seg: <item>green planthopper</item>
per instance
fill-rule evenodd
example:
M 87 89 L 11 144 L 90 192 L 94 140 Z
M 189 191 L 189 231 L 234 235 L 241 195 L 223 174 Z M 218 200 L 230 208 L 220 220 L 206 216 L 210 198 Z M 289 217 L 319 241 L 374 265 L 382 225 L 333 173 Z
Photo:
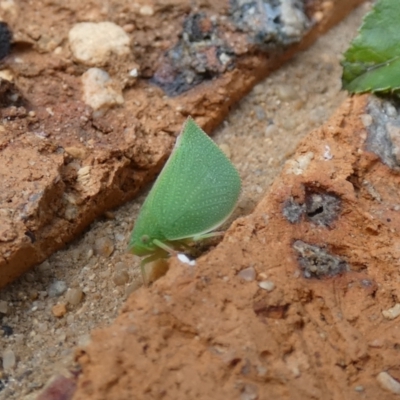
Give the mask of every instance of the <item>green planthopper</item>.
M 241 180 L 237 170 L 228 158 L 197 124 L 190 116 L 185 123 L 182 132 L 178 137 L 173 151 L 151 190 L 142 207 L 134 226 L 129 245 L 130 250 L 138 256 L 145 257 L 141 263 L 142 274 L 146 263 L 162 258 L 166 258 L 186 248 L 191 243 L 216 235 L 213 231 L 219 227 L 232 213 L 237 203 L 241 189 Z

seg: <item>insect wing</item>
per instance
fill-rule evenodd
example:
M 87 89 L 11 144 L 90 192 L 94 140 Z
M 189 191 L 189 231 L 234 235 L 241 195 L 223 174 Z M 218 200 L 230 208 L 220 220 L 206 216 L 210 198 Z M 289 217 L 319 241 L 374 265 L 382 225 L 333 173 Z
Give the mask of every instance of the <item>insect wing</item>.
M 157 224 L 164 237 L 169 240 L 175 240 L 192 237 L 213 230 L 226 220 L 234 209 L 240 193 L 241 185 L 239 174 L 230 161 L 218 147 L 197 125 L 190 117 L 186 122 L 172 154 L 155 184 L 149 196 L 148 208 L 157 215 Z

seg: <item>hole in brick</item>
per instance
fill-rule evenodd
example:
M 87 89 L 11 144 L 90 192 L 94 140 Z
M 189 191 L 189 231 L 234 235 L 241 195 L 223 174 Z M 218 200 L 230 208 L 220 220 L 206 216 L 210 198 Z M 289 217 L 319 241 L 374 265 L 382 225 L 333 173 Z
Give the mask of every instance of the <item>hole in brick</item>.
M 332 222 L 336 219 L 340 213 L 341 206 L 341 202 L 339 198 L 333 194 L 325 193 L 318 193 L 306 191 L 306 214 L 308 219 L 312 222 L 318 225 L 325 226 L 330 226 Z
M 293 245 L 294 250 L 298 253 L 298 259 L 304 278 L 316 278 L 331 277 L 349 271 L 349 267 L 347 263 L 337 255 L 331 254 L 324 249 L 318 246 L 308 244 L 300 240 L 296 240 Z

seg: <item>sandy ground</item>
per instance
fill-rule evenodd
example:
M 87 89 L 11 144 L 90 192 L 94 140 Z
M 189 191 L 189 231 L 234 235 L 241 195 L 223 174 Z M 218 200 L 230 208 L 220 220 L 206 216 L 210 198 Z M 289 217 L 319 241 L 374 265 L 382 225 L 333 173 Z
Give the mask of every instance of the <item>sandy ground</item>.
M 73 351 L 76 346 L 87 344 L 91 329 L 109 324 L 115 318 L 121 305 L 128 295 L 142 284 L 137 259 L 126 253 L 127 241 L 134 221 L 147 192 L 145 192 L 134 201 L 108 214 L 104 219 L 96 221 L 85 234 L 65 249 L 56 253 L 45 262 L 2 291 L 0 297 L 6 313 L 1 320 L 3 335 L 0 339 L 0 348 L 3 352 L 11 350 L 16 355 L 16 364 L 12 373 L 0 375 L 0 399 L 13 399 L 34 398 L 34 394 L 55 374 L 73 367 Z M 364 5 L 354 12 L 342 23 L 321 39 L 311 48 L 298 56 L 259 85 L 240 103 L 214 135 L 215 140 L 230 155 L 233 162 L 238 168 L 243 180 L 243 194 L 234 216 L 249 214 L 261 198 L 301 138 L 311 130 L 323 123 L 346 97 L 346 93 L 340 92 L 340 57 L 354 36 L 368 5 Z M 57 303 L 62 305 L 59 310 L 61 317 L 57 318 L 53 308 Z M 79 296 L 80 290 L 84 293 L 80 301 Z

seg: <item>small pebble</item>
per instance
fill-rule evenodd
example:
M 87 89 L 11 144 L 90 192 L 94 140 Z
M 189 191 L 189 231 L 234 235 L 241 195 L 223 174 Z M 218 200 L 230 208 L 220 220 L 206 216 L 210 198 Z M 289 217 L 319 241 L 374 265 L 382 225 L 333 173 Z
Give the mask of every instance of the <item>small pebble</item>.
M 281 85 L 277 87 L 277 90 L 276 94 L 281 101 L 288 101 L 296 99 L 298 97 L 298 93 L 292 86 L 286 85 Z
M 360 117 L 361 120 L 364 126 L 365 127 L 370 127 L 373 121 L 372 116 L 368 114 L 362 114 Z
M 8 305 L 6 301 L 1 300 L 0 303 L 0 312 L 1 314 L 5 314 L 5 316 L 8 312 Z
M 0 78 L 6 80 L 10 81 L 11 83 L 14 79 L 14 75 L 12 71 L 7 69 L 4 69 L 0 71 Z M 28 114 L 30 117 L 30 112 Z
M 316 13 L 315 11 L 314 18 L 316 22 L 320 22 L 322 20 L 324 16 L 323 12 L 319 11 L 317 11 Z
M 230 146 L 224 143 L 223 143 L 219 145 L 219 147 L 226 156 L 230 159 L 231 159 L 231 151 Z
M 196 260 L 192 260 L 184 254 L 183 253 L 179 253 L 177 256 L 177 257 L 181 262 L 190 266 L 195 266 L 196 264 Z
M 377 379 L 382 388 L 383 388 L 391 392 L 396 394 L 400 394 L 400 383 L 387 373 L 387 372 L 383 371 L 378 374 Z
M 44 276 L 46 276 L 50 274 L 51 272 L 51 267 L 50 263 L 46 260 L 41 264 L 37 266 L 37 271 Z
M 70 146 L 71 147 L 66 147 L 64 148 L 67 153 L 74 158 L 79 159 L 84 159 L 86 156 L 86 150 L 84 147 Z
M 67 289 L 67 285 L 65 281 L 60 281 L 55 281 L 51 283 L 48 289 L 48 293 L 49 297 L 58 297 L 62 295 Z
M 364 387 L 360 385 L 358 386 L 357 386 L 353 389 L 357 392 L 362 392 L 364 391 Z
M 28 291 L 28 295 L 30 299 L 31 301 L 32 299 L 32 301 L 37 299 L 39 295 L 38 291 L 35 289 L 31 289 Z
M 36 300 L 32 302 L 32 306 L 31 311 L 43 310 L 44 308 L 44 302 L 39 300 Z
M 88 66 L 101 66 L 109 62 L 114 60 L 116 56 L 128 55 L 130 52 L 130 38 L 123 28 L 109 21 L 95 23 L 91 22 L 84 22 L 75 24 L 69 32 L 69 44 L 73 55 L 76 60 Z
M 105 110 L 117 105 L 120 105 L 124 103 L 124 99 L 121 88 L 116 84 L 106 71 L 99 68 L 90 68 L 83 74 L 81 78 L 83 89 L 83 101 L 95 110 L 99 110 L 100 109 Z
M 2 354 L 2 360 L 3 368 L 6 372 L 7 371 L 14 368 L 16 365 L 16 357 L 14 351 L 10 349 L 5 349 Z
M 279 131 L 278 127 L 274 124 L 271 124 L 266 127 L 265 132 L 267 136 L 274 136 L 278 134 L 279 132 Z
M 266 114 L 264 110 L 261 106 L 255 106 L 255 112 L 256 116 L 259 121 L 263 121 L 266 117 Z
M 238 276 L 246 281 L 250 282 L 255 280 L 256 274 L 255 270 L 253 267 L 249 267 L 242 270 L 238 273 Z
M 129 75 L 130 77 L 134 77 L 134 78 L 138 77 L 139 73 L 138 69 L 136 68 L 134 68 L 129 71 Z
M 105 257 L 108 257 L 113 253 L 114 249 L 114 244 L 112 240 L 108 237 L 107 236 L 96 239 L 96 240 L 94 244 L 94 250 L 95 254 Z
M 93 249 L 90 248 L 87 252 L 86 254 L 86 258 L 89 260 L 93 255 L 94 253 Z
M 52 308 L 52 312 L 55 317 L 60 318 L 64 316 L 66 314 L 67 310 L 66 305 L 62 303 L 61 303 L 54 305 Z
M 141 7 L 139 11 L 140 15 L 146 16 L 150 16 L 154 15 L 154 10 L 151 6 L 147 5 L 145 5 Z
M 116 232 L 118 233 L 115 233 L 115 239 L 120 242 L 125 242 L 126 240 L 126 236 L 124 234 L 120 233 Z
M 392 320 L 396 318 L 400 315 L 400 303 L 397 303 L 395 306 L 389 309 L 385 310 L 382 311 L 382 315 L 386 318 L 390 320 Z
M 123 270 L 118 270 L 120 271 L 116 271 L 113 276 L 113 282 L 116 284 L 114 285 L 120 286 L 126 284 L 129 280 L 129 275 L 127 271 Z
M 73 305 L 71 306 L 76 306 L 81 302 L 83 297 L 83 293 L 81 289 L 79 288 L 71 288 L 73 289 L 69 289 L 65 297 L 65 298 L 67 301 L 67 303 Z
M 123 26 L 124 31 L 128 33 L 132 33 L 135 29 L 135 26 L 132 24 L 127 24 Z
M 275 288 L 275 284 L 271 281 L 266 280 L 264 281 L 259 282 L 259 287 L 269 292 L 270 292 Z
M 42 322 L 38 324 L 37 327 L 38 332 L 43 333 L 45 333 L 48 329 L 48 324 L 46 322 Z
M 386 115 L 390 117 L 397 117 L 397 112 L 396 107 L 394 107 L 391 103 L 387 102 L 384 105 Z
M 383 340 L 379 339 L 376 339 L 368 343 L 368 346 L 375 348 L 379 348 L 383 347 L 384 343 Z

